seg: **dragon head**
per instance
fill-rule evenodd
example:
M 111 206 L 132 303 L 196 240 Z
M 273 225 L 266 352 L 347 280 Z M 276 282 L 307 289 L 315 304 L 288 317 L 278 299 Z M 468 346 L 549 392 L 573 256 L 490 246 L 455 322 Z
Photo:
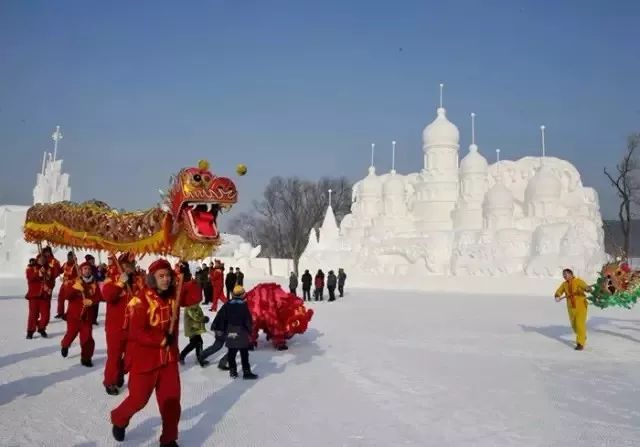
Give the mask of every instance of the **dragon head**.
M 217 217 L 220 212 L 229 208 L 237 202 L 238 194 L 235 184 L 228 178 L 216 176 L 209 171 L 209 163 L 205 160 L 200 160 L 197 167 L 183 168 L 176 176 L 172 177 L 172 183 L 167 196 L 167 205 L 173 218 L 174 225 L 178 224 L 185 230 L 187 237 L 193 241 L 203 243 L 213 243 L 217 241 L 220 235 L 217 225 Z

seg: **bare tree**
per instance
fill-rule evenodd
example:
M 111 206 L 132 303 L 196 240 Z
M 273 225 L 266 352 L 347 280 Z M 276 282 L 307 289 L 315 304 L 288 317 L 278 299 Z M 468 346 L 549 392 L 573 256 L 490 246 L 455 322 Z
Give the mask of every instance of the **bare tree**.
M 239 234 L 254 245 L 262 244 L 262 254 L 271 257 L 291 258 L 294 262 L 294 268 L 297 274 L 299 260 L 307 244 L 310 230 L 320 225 L 324 217 L 328 204 L 328 189 L 332 190 L 332 206 L 338 222 L 350 212 L 351 198 L 351 183 L 345 178 L 323 178 L 316 182 L 293 178 L 273 177 L 265 189 L 262 200 L 253 202 L 253 210 L 238 215 L 231 223 L 231 232 Z
M 640 166 L 638 162 L 636 149 L 640 146 L 640 134 L 633 134 L 628 137 L 627 146 L 627 150 L 622 160 L 616 167 L 616 173 L 613 175 L 608 172 L 605 166 L 604 173 L 607 177 L 615 189 L 620 200 L 618 216 L 623 236 L 622 256 L 626 259 L 630 253 L 632 209 L 632 205 L 637 205 L 640 201 L 640 184 L 638 177 Z

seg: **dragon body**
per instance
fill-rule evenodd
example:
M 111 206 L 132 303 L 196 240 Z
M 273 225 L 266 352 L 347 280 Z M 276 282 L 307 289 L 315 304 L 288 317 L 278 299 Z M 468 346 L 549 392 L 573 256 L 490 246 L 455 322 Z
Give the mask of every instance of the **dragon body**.
M 228 178 L 215 176 L 209 170 L 209 162 L 201 160 L 197 167 L 184 168 L 172 177 L 170 187 L 161 206 L 142 211 L 122 212 L 110 207 L 105 202 L 91 201 L 82 203 L 62 202 L 51 204 L 38 204 L 28 208 L 24 228 L 24 239 L 29 242 L 47 242 L 54 246 L 99 250 L 111 252 L 129 252 L 135 255 L 154 254 L 176 256 L 186 261 L 207 258 L 221 242 L 217 224 L 218 214 L 237 202 L 238 194 L 235 184 Z
M 307 329 L 314 312 L 310 309 L 306 309 L 303 300 L 295 295 L 284 291 L 277 283 L 262 283 L 247 292 L 245 296 L 253 321 L 253 329 L 250 339 L 253 346 L 257 346 L 259 331 L 263 330 L 274 347 L 279 350 L 287 349 L 286 341 L 295 335 L 304 333 Z

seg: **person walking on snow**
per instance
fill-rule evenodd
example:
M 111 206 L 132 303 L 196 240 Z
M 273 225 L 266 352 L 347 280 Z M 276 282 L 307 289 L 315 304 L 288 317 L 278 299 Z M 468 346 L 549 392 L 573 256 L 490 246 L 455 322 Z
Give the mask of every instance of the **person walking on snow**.
M 234 272 L 234 268 L 230 266 L 230 269 L 225 279 L 225 283 L 227 296 L 227 299 L 231 299 L 231 295 L 232 291 L 236 284 L 236 275 Z
M 211 285 L 213 292 L 213 301 L 209 311 L 216 312 L 217 310 L 219 300 L 222 303 L 226 302 L 227 300 L 224 293 L 224 264 L 217 263 L 211 271 Z
M 126 331 L 124 325 L 127 306 L 130 300 L 144 288 L 144 282 L 142 275 L 136 274 L 134 254 L 124 253 L 119 257 L 118 262 L 123 271 L 115 281 L 108 276 L 105 280 L 102 295 L 107 304 L 105 323 L 105 330 L 107 350 L 107 357 L 105 365 L 103 384 L 108 395 L 117 395 L 124 384 L 124 362 L 127 342 Z
M 312 276 L 309 271 L 310 270 L 305 270 L 301 278 L 302 287 L 303 293 L 303 300 L 307 301 L 311 301 L 311 297 L 310 292 L 312 280 Z
M 33 339 L 33 335 L 37 330 L 43 338 L 47 338 L 46 328 L 48 320 L 47 313 L 51 292 L 48 286 L 49 282 L 48 277 L 50 273 L 50 269 L 45 260 L 44 255 L 39 255 L 37 260 L 31 259 L 25 273 L 27 281 L 28 290 L 25 296 L 28 302 L 27 339 Z
M 291 272 L 289 279 L 289 287 L 290 293 L 295 295 L 297 291 L 298 283 L 298 279 L 294 272 Z
M 78 277 L 75 261 L 75 255 L 73 251 L 69 251 L 67 255 L 67 262 L 62 267 L 62 283 L 59 290 L 57 305 L 57 311 L 55 317 L 57 319 L 65 319 L 65 303 L 66 297 Z
M 81 354 L 81 365 L 88 367 L 92 367 L 92 357 L 94 352 L 95 344 L 92 334 L 95 308 L 95 304 L 102 299 L 101 292 L 95 279 L 92 273 L 92 267 L 87 261 L 79 266 L 81 277 L 77 279 L 68 296 L 69 303 L 66 320 L 67 326 L 66 332 L 61 342 L 61 355 L 66 358 L 68 354 L 68 349 L 78 335 L 80 336 Z
M 335 290 L 337 283 L 337 278 L 335 275 L 333 270 L 328 271 L 327 282 L 327 287 L 329 295 L 329 300 L 330 302 L 335 301 Z
M 585 292 L 593 290 L 581 278 L 575 277 L 571 269 L 563 269 L 562 275 L 565 281 L 559 286 L 554 295 L 557 303 L 563 299 L 567 298 L 567 309 L 570 323 L 573 330 L 576 335 L 576 345 L 575 350 L 582 351 L 586 343 L 587 333 L 586 329 L 587 313 L 588 304 L 585 296 Z
M 235 271 L 236 276 L 236 280 L 235 285 L 245 286 L 244 285 L 244 273 L 242 272 L 241 271 L 239 267 L 236 267 L 236 273 Z
M 323 301 L 323 291 L 325 282 L 324 279 L 324 273 L 319 269 L 315 277 L 314 281 L 315 289 L 314 293 L 315 297 L 315 301 Z
M 229 369 L 230 377 L 234 378 L 238 377 L 236 358 L 238 351 L 240 352 L 241 362 L 243 373 L 243 378 L 250 380 L 259 378 L 256 374 L 252 373 L 249 361 L 249 356 L 250 336 L 252 329 L 252 317 L 245 299 L 245 291 L 243 287 L 238 285 L 234 287 L 233 292 L 232 299 L 223 305 L 219 312 L 214 319 L 213 325 L 216 329 L 221 328 L 226 336 L 226 345 L 228 349 L 227 358 Z
M 126 428 L 134 415 L 146 406 L 155 389 L 162 422 L 162 432 L 160 438 L 160 447 L 177 447 L 178 427 L 181 411 L 180 399 L 181 395 L 178 361 L 179 354 L 176 334 L 179 318 L 179 305 L 201 296 L 202 292 L 196 281 L 184 281 L 181 292 L 177 290 L 175 274 L 167 260 L 161 258 L 155 261 L 149 266 L 147 278 L 147 287 L 131 299 L 127 307 L 125 324 L 128 328 L 128 338 L 126 360 L 126 366 L 129 373 L 128 389 L 130 393 L 125 400 L 111 412 L 112 434 L 117 441 L 124 441 Z
M 205 324 L 209 322 L 209 317 L 205 316 L 202 310 L 200 303 L 201 297 L 192 297 L 195 299 L 185 302 L 186 307 L 184 317 L 184 335 L 189 338 L 189 342 L 180 353 L 180 363 L 183 364 L 186 357 L 194 348 L 196 352 L 196 358 L 201 367 L 206 366 L 209 362 L 202 358 L 203 342 L 201 335 L 206 333 Z
M 344 268 L 339 268 L 338 275 L 338 286 L 339 296 L 343 298 L 344 292 L 344 287 L 347 276 L 343 269 Z

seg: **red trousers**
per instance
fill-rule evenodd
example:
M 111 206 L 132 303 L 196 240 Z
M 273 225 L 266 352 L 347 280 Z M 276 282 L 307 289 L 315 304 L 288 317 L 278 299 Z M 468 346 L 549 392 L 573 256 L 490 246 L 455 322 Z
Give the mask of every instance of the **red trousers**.
M 45 330 L 50 320 L 50 312 L 51 300 L 47 298 L 33 298 L 28 300 L 28 313 L 27 332 L 34 332 L 37 330 Z
M 57 301 L 57 310 L 56 315 L 64 315 L 65 313 L 65 304 L 67 293 L 67 288 L 70 287 L 63 283 L 60 287 L 60 288 Z
M 217 311 L 218 301 L 220 301 L 225 304 L 227 300 L 223 293 L 221 296 L 214 292 L 213 302 L 210 311 Z
M 88 318 L 80 320 L 73 318 L 67 318 L 66 325 L 67 323 L 67 330 L 61 342 L 61 347 L 65 348 L 69 348 L 79 333 L 80 338 L 81 352 L 81 359 L 86 360 L 90 360 L 92 357 L 94 352 L 95 344 L 92 334 L 93 327 L 92 322 L 92 318 Z
M 128 383 L 129 395 L 120 405 L 111 412 L 111 423 L 120 427 L 127 427 L 132 416 L 145 407 L 155 389 L 162 422 L 162 432 L 159 443 L 167 443 L 178 440 L 178 424 L 180 419 L 181 409 L 180 401 L 181 393 L 179 372 L 177 361 L 145 373 L 130 372 Z
M 119 328 L 115 329 L 107 328 L 106 333 L 107 356 L 104 373 L 104 379 L 103 384 L 106 386 L 113 385 L 117 385 L 118 381 L 124 376 L 124 357 L 126 346 L 126 332 Z

